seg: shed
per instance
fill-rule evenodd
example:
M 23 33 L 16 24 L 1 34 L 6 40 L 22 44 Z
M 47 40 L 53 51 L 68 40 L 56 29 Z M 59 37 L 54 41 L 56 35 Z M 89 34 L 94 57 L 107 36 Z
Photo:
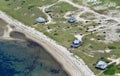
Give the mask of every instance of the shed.
M 96 64 L 96 68 L 103 70 L 104 70 L 108 67 L 108 63 L 107 63 L 104 61 L 100 61 Z
M 77 48 L 82 45 L 82 42 L 80 40 L 76 39 L 72 42 L 71 47 L 76 48 Z
M 36 20 L 36 22 L 41 23 L 45 23 L 46 22 L 45 18 L 41 17 L 38 17 Z
M 70 19 L 69 17 L 67 21 L 70 23 L 73 23 L 77 21 L 76 18 L 72 17 L 70 17 Z

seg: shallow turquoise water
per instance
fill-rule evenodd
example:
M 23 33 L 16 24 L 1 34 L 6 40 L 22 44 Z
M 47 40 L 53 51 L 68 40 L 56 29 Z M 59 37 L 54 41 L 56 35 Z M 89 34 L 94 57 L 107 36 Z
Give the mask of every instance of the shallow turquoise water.
M 37 44 L 31 41 L 24 42 L 12 41 L 0 41 L 0 76 L 68 76 L 67 74 L 53 58 L 40 46 Z

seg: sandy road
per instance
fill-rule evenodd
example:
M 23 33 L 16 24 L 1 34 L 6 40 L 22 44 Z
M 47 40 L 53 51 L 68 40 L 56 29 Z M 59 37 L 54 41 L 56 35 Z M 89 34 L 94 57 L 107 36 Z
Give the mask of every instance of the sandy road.
M 60 2 L 58 1 L 54 3 L 53 4 L 40 7 L 37 7 L 41 10 L 42 10 L 43 13 L 47 16 L 47 20 L 49 20 L 44 24 L 54 23 L 51 17 L 47 12 L 46 14 L 46 9 L 47 9 L 57 4 L 58 3 Z

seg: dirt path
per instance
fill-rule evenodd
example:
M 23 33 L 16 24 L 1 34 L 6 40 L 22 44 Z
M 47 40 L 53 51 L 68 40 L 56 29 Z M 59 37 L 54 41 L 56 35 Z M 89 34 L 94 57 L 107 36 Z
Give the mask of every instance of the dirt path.
M 51 17 L 47 12 L 46 14 L 46 9 L 47 9 L 57 4 L 58 3 L 60 2 L 58 0 L 57 2 L 50 5 L 42 6 L 43 7 L 38 7 L 41 11 L 42 9 L 42 11 L 47 17 L 48 22 L 45 24 L 55 23 L 55 21 L 54 23 Z

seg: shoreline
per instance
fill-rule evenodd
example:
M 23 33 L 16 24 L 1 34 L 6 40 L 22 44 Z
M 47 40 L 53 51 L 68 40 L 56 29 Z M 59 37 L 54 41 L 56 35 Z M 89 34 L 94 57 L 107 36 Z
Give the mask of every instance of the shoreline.
M 41 48 L 45 50 L 45 52 L 49 54 L 58 65 L 61 65 L 58 67 L 62 68 L 62 70 L 68 75 L 66 76 L 71 76 L 69 72 L 65 69 L 59 60 L 59 58 L 57 59 L 55 55 L 56 54 L 51 53 L 50 50 L 53 51 L 51 50 L 55 50 L 53 49 L 48 45 L 45 44 L 47 43 L 41 42 L 37 39 L 33 37 L 28 35 L 29 37 L 26 36 L 27 40 L 31 40 L 36 43 L 40 45 Z
M 79 60 L 74 57 L 73 58 L 73 54 L 69 52 L 66 48 L 58 44 L 54 41 L 46 36 L 42 33 L 35 30 L 33 30 L 35 29 L 27 26 L 26 26 L 20 22 L 12 18 L 4 13 L 5 12 L 0 11 L 0 18 L 7 22 L 9 24 L 13 26 L 15 26 L 16 31 L 24 33 L 26 36 L 28 38 L 38 43 L 49 53 L 54 57 L 55 60 L 56 58 L 56 62 L 57 60 L 65 71 L 66 72 L 71 76 L 95 76 L 94 74 L 83 61 Z

